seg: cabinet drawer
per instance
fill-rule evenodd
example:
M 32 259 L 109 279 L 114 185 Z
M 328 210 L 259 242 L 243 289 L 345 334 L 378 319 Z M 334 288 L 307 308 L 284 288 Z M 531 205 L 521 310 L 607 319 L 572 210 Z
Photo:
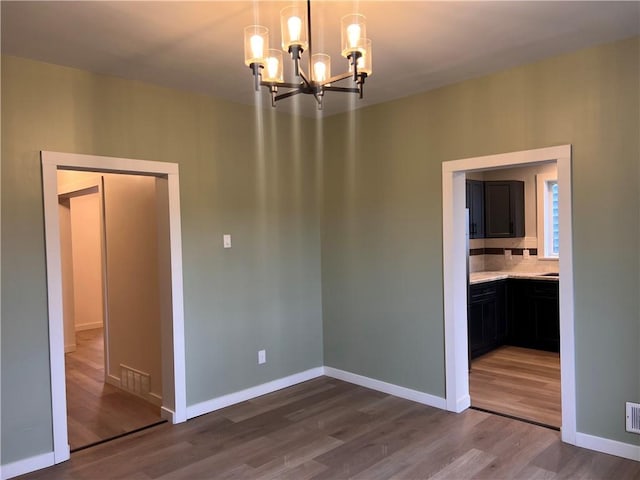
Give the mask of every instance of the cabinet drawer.
M 558 287 L 559 285 L 557 281 L 537 281 L 533 280 L 530 284 L 530 294 L 535 296 L 550 297 L 554 297 L 554 298 L 558 296 Z
M 485 283 L 473 285 L 470 288 L 470 301 L 479 300 L 485 298 L 489 296 L 494 296 L 497 294 L 498 288 L 497 282 L 488 282 L 490 283 Z

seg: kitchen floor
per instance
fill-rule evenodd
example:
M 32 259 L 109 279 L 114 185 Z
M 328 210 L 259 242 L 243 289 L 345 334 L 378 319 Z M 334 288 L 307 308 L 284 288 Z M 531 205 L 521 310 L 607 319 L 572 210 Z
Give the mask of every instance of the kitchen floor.
M 508 415 L 556 428 L 561 427 L 560 366 L 560 358 L 558 353 L 508 346 L 503 346 L 473 360 L 469 380 L 469 384 L 472 406 L 494 412 Z

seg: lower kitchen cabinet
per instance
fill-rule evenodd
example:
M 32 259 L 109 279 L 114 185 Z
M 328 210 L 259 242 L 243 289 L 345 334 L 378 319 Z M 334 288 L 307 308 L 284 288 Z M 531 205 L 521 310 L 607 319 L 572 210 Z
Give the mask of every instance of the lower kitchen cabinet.
M 507 343 L 518 346 L 555 352 L 559 352 L 560 342 L 559 317 L 559 285 L 557 281 L 553 281 L 522 279 L 508 279 L 508 334 Z
M 470 360 L 475 358 L 505 344 L 555 352 L 559 352 L 560 339 L 559 324 L 559 309 L 558 282 L 549 280 L 507 279 L 470 285 L 469 290 L 468 317 L 468 340 Z
M 504 343 L 506 337 L 505 292 L 506 280 L 495 281 L 471 285 L 469 291 L 468 333 L 469 343 L 469 354 L 472 359 L 491 351 Z

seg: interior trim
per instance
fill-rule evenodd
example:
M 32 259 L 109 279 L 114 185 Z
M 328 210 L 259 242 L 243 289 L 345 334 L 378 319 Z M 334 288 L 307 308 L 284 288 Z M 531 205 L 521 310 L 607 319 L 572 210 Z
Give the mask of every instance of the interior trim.
M 477 171 L 556 161 L 559 187 L 560 250 L 562 254 L 559 259 L 560 328 L 561 336 L 561 376 L 562 440 L 571 444 L 576 444 L 576 409 L 574 307 L 572 227 L 571 144 L 536 149 L 448 161 L 442 163 L 443 219 L 443 261 L 444 297 L 446 409 L 459 413 L 470 406 L 468 366 L 467 313 L 467 271 L 466 261 L 467 257 L 465 235 L 465 186 L 466 172 Z
M 442 409 L 446 409 L 446 401 L 444 398 L 386 382 L 330 367 L 324 367 L 325 375 L 334 378 L 375 390 L 381 392 L 436 408 Z
M 617 441 L 578 432 L 576 435 L 576 445 L 580 447 L 633 460 L 640 462 L 640 446 Z
M 166 407 L 174 412 L 173 421 L 177 423 L 186 421 L 186 386 L 182 263 L 179 181 L 178 164 L 174 163 L 56 152 L 42 151 L 41 156 L 43 183 L 43 200 L 44 204 L 47 292 L 49 319 L 49 337 L 51 380 L 51 398 L 54 464 L 70 459 L 67 425 L 65 377 L 60 240 L 60 229 L 58 211 L 57 170 L 61 168 L 89 171 L 149 175 L 167 178 L 169 217 L 169 239 L 171 260 L 172 324 L 168 330 L 172 338 L 171 362 L 173 381 L 167 388 L 169 392 L 164 396 Z
M 317 367 L 311 369 L 265 383 L 242 390 L 201 402 L 187 407 L 187 418 L 190 419 L 202 415 L 245 401 L 285 388 L 319 377 L 324 374 L 324 367 Z

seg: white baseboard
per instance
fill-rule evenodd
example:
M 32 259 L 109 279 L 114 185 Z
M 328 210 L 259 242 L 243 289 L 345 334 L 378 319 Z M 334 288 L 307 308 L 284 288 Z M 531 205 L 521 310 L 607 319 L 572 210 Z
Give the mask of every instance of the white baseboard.
M 162 405 L 160 409 L 161 417 L 162 419 L 167 421 L 172 424 L 176 424 L 176 415 L 175 411 L 163 406 Z
M 162 407 L 162 396 L 157 394 L 153 392 L 149 392 L 149 394 L 143 397 L 146 399 L 146 400 L 153 404 L 157 406 Z
M 103 328 L 103 323 L 101 322 L 92 322 L 94 323 L 76 324 L 75 326 L 75 330 L 76 332 L 94 329 Z
M 110 373 L 106 375 L 106 377 L 105 382 L 118 388 L 121 388 L 121 383 L 120 378 Z
M 426 405 L 442 409 L 446 409 L 446 399 L 422 392 L 367 377 L 331 367 L 324 367 L 324 371 L 325 375 L 351 383 L 413 401 Z
M 458 398 L 455 404 L 455 408 L 454 412 L 459 413 L 465 410 L 471 406 L 471 400 L 470 395 L 466 394 L 468 395 L 463 395 L 462 397 Z
M 50 452 L 31 457 L 7 464 L 1 466 L 0 471 L 1 479 L 3 480 L 8 479 L 54 465 L 54 452 Z
M 187 406 L 187 419 L 193 418 L 238 403 L 304 382 L 323 375 L 324 371 L 323 367 L 317 367 L 286 377 L 243 390 L 225 395 L 192 405 Z
M 637 461 L 640 461 L 640 446 L 629 444 L 622 442 L 594 436 L 578 432 L 576 434 L 576 446 L 629 459 Z

